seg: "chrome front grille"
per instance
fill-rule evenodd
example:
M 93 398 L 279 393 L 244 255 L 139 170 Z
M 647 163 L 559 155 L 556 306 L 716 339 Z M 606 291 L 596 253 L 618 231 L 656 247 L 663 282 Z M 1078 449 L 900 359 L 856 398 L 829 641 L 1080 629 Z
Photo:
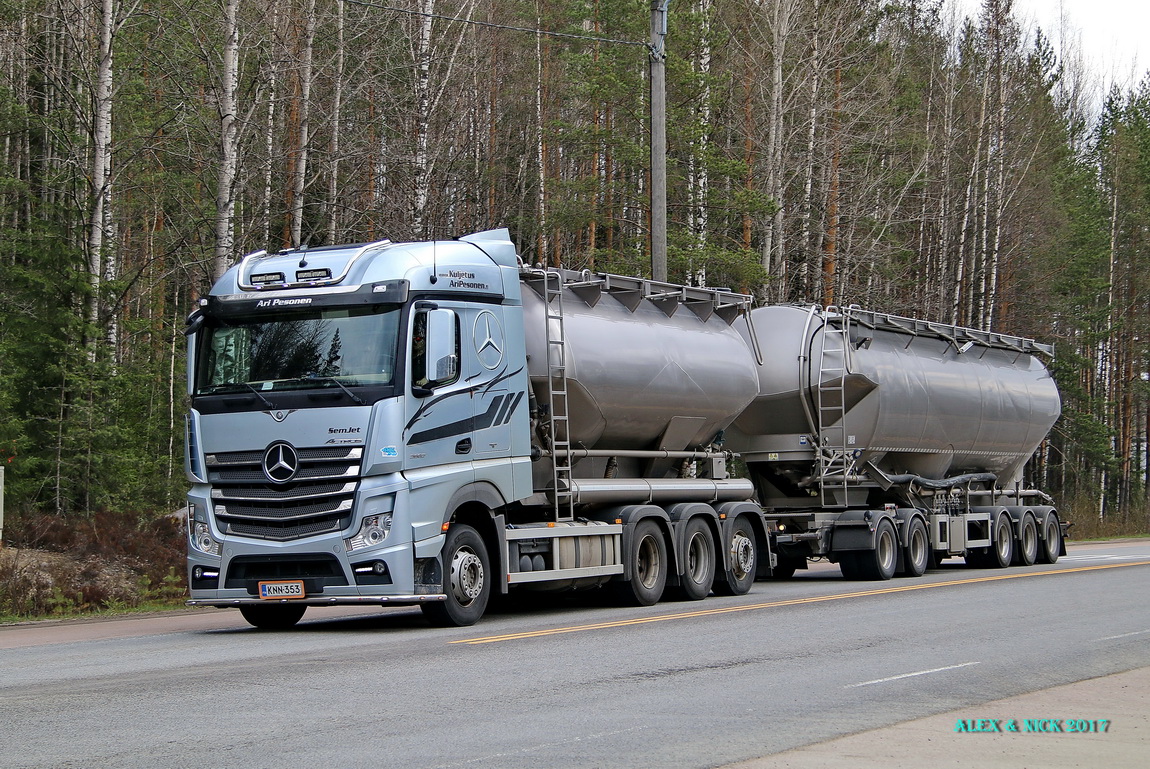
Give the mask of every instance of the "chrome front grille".
M 285 483 L 274 483 L 264 472 L 265 451 L 249 451 L 209 454 L 206 458 L 209 481 L 212 485 L 213 512 L 222 530 L 232 535 L 282 541 L 342 530 L 349 525 L 362 462 L 363 448 L 355 447 L 294 448 L 299 463 L 291 480 Z

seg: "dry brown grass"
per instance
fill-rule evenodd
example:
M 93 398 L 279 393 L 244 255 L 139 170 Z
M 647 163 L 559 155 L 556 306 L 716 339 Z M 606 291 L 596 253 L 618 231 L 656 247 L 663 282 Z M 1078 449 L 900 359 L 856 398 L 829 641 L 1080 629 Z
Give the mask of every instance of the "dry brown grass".
M 43 516 L 18 518 L 4 529 L 8 546 L 0 550 L 0 619 L 14 619 L 130 609 L 181 602 L 187 590 L 183 573 L 183 523 L 167 518 L 142 523 L 128 516 L 105 513 L 86 518 Z

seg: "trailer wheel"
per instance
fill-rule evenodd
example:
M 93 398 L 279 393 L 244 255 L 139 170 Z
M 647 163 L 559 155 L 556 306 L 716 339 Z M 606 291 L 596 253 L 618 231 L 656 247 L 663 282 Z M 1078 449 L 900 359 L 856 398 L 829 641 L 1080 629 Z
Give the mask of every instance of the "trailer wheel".
M 888 518 L 882 518 L 876 527 L 874 538 L 874 549 L 844 553 L 840 566 L 844 576 L 850 579 L 881 581 L 889 580 L 896 572 L 898 544 L 894 526 Z
M 849 581 L 855 581 L 864 579 L 859 566 L 858 552 L 850 551 L 848 552 L 841 552 L 837 554 L 838 563 L 843 578 Z
M 908 577 L 920 577 L 925 573 L 928 567 L 931 555 L 926 528 L 921 519 L 916 517 L 911 521 L 907 531 L 906 544 L 904 551 L 905 570 L 903 574 Z
M 1004 568 L 1010 565 L 1013 559 L 1014 539 L 1009 517 L 1005 512 L 1000 513 L 994 524 L 994 538 L 988 556 L 989 566 L 996 568 Z
M 710 592 L 715 576 L 715 555 L 714 540 L 711 530 L 702 518 L 696 517 L 687 522 L 685 534 L 685 558 L 684 571 L 680 576 L 677 593 L 687 600 L 703 600 Z
M 1062 550 L 1062 539 L 1061 528 L 1056 515 L 1051 514 L 1046 517 L 1044 525 L 1044 537 L 1037 556 L 1040 563 L 1053 564 L 1057 562 Z
M 431 624 L 440 627 L 459 627 L 473 625 L 483 616 L 490 596 L 491 587 L 489 559 L 485 545 L 475 529 L 463 524 L 454 524 L 450 527 L 443 551 L 443 558 L 448 571 L 445 587 L 446 600 L 421 604 L 421 610 Z
M 1030 513 L 1025 513 L 1022 520 L 1014 557 L 1014 562 L 1019 565 L 1028 566 L 1034 564 L 1038 556 L 1039 545 L 1037 533 L 1037 526 L 1033 517 Z
M 257 628 L 265 630 L 287 630 L 294 626 L 302 617 L 308 606 L 300 604 L 247 604 L 239 606 L 241 614 L 248 623 Z
M 631 558 L 630 578 L 622 582 L 613 583 L 620 599 L 626 603 L 639 606 L 648 606 L 656 604 L 662 596 L 666 584 L 668 563 L 666 542 L 657 523 L 650 519 L 644 519 L 637 524 L 634 531 Z

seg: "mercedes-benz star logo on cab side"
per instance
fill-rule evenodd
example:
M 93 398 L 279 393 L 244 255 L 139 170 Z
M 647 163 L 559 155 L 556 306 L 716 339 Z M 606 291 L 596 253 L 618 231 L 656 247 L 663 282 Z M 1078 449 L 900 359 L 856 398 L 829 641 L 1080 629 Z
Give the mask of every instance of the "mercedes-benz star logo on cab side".
M 478 359 L 483 366 L 488 369 L 495 369 L 503 359 L 503 330 L 497 317 L 492 313 L 485 310 L 477 315 L 474 328 L 473 340 Z
M 299 468 L 299 457 L 295 448 L 288 443 L 275 443 L 267 448 L 264 455 L 262 465 L 264 474 L 270 481 L 280 484 L 289 482 L 294 478 Z

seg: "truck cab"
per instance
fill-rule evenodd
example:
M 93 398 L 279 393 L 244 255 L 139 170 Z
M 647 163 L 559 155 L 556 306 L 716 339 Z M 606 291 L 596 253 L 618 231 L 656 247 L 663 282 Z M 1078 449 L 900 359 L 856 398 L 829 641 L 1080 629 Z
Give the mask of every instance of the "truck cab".
M 240 607 L 254 625 L 292 624 L 307 605 L 443 602 L 442 567 L 437 558 L 448 535 L 444 513 L 458 497 L 480 498 L 497 507 L 531 494 L 530 442 L 518 259 L 505 229 L 449 242 L 406 244 L 379 243 L 250 255 L 226 273 L 189 319 L 188 387 L 192 405 L 187 420 L 186 471 L 191 481 L 188 565 L 192 604 Z

